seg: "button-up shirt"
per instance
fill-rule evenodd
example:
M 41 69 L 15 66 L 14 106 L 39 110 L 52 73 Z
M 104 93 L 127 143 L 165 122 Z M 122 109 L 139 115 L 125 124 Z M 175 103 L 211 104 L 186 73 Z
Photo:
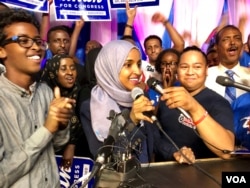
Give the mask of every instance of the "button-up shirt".
M 47 85 L 40 83 L 35 83 L 30 86 L 31 94 L 24 89 L 16 85 L 10 81 L 2 74 L 0 77 L 0 154 L 0 188 L 50 188 L 60 187 L 58 169 L 55 158 L 54 152 L 54 148 L 59 148 L 63 145 L 66 144 L 69 138 L 69 132 L 68 128 L 60 131 L 54 134 L 50 133 L 44 125 L 50 102 L 53 98 L 53 92 Z

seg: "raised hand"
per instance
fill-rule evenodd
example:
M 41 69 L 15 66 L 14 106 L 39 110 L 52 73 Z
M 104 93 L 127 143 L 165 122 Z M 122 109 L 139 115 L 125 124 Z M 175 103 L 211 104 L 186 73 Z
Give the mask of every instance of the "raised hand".
M 151 22 L 158 23 L 162 23 L 166 21 L 166 20 L 165 16 L 161 13 L 159 12 L 155 12 L 157 13 L 154 13 L 151 20 L 153 21 Z
M 60 96 L 60 91 L 58 87 L 56 87 L 54 91 L 55 98 L 52 101 L 50 105 L 47 117 L 45 122 L 45 126 L 51 133 L 55 133 L 58 129 L 63 129 L 67 127 L 70 118 L 71 118 L 73 110 L 72 109 L 75 104 L 75 100 L 74 99 L 66 98 Z
M 75 28 L 80 29 L 80 31 L 83 27 L 85 23 L 84 19 L 82 17 L 81 19 L 76 21 L 75 24 Z
M 128 0 L 126 2 L 126 14 L 128 19 L 130 19 L 134 20 L 134 19 L 136 15 L 137 10 L 137 6 L 136 6 L 132 9 L 130 8 Z

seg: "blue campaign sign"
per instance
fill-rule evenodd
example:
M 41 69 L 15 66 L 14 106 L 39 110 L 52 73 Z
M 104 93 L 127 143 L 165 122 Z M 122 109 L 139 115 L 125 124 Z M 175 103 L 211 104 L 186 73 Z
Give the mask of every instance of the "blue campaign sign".
M 159 6 L 159 0 L 129 0 L 129 4 L 131 8 L 132 7 L 136 6 L 136 5 L 141 7 L 148 6 Z M 125 6 L 126 0 L 111 0 L 111 8 L 125 8 Z
M 105 0 L 54 0 L 55 6 L 56 21 L 57 20 L 72 21 L 76 20 L 80 20 L 81 16 L 85 21 L 110 21 L 111 19 L 110 6 L 109 1 Z
M 74 187 L 81 187 L 81 186 L 84 181 L 88 176 L 92 169 L 94 164 L 94 162 L 92 159 L 83 157 L 74 157 L 72 165 L 70 169 L 64 169 L 60 167 L 62 156 L 58 155 L 56 155 L 56 161 L 57 161 L 60 178 L 60 182 L 61 188 L 69 188 L 77 181 L 79 181 Z M 92 187 L 94 183 L 94 182 L 93 178 L 88 184 L 88 188 Z M 82 179 L 84 180 L 80 181 L 78 180 Z M 84 177 L 86 178 L 81 178 Z
M 1 2 L 6 3 L 6 4 L 11 6 L 13 7 L 22 8 L 28 10 L 30 10 L 36 12 L 48 13 L 49 8 L 49 4 L 47 0 L 1 0 Z

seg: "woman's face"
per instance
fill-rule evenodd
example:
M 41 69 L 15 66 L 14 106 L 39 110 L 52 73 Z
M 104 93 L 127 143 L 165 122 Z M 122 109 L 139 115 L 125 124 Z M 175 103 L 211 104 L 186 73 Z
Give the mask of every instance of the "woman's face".
M 60 60 L 60 64 L 57 76 L 58 76 L 58 81 L 62 87 L 68 88 L 69 89 L 73 87 L 75 83 L 77 75 L 76 67 L 74 62 L 73 59 L 69 58 L 64 58 Z
M 129 53 L 120 72 L 119 77 L 119 79 L 122 85 L 129 91 L 130 91 L 139 84 L 141 75 L 142 74 L 141 65 L 141 57 L 140 53 L 137 49 L 133 48 Z
M 175 74 L 177 69 L 178 56 L 175 54 L 171 52 L 169 52 L 165 53 L 162 57 L 161 62 L 161 68 L 163 73 L 165 69 L 171 69 Z

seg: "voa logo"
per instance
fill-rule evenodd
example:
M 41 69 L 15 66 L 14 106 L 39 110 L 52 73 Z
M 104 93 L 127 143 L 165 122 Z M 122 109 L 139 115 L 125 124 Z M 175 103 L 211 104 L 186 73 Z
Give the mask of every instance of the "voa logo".
M 245 177 L 243 176 L 226 176 L 227 183 L 233 183 L 237 184 L 244 183 L 246 184 L 247 183 Z

